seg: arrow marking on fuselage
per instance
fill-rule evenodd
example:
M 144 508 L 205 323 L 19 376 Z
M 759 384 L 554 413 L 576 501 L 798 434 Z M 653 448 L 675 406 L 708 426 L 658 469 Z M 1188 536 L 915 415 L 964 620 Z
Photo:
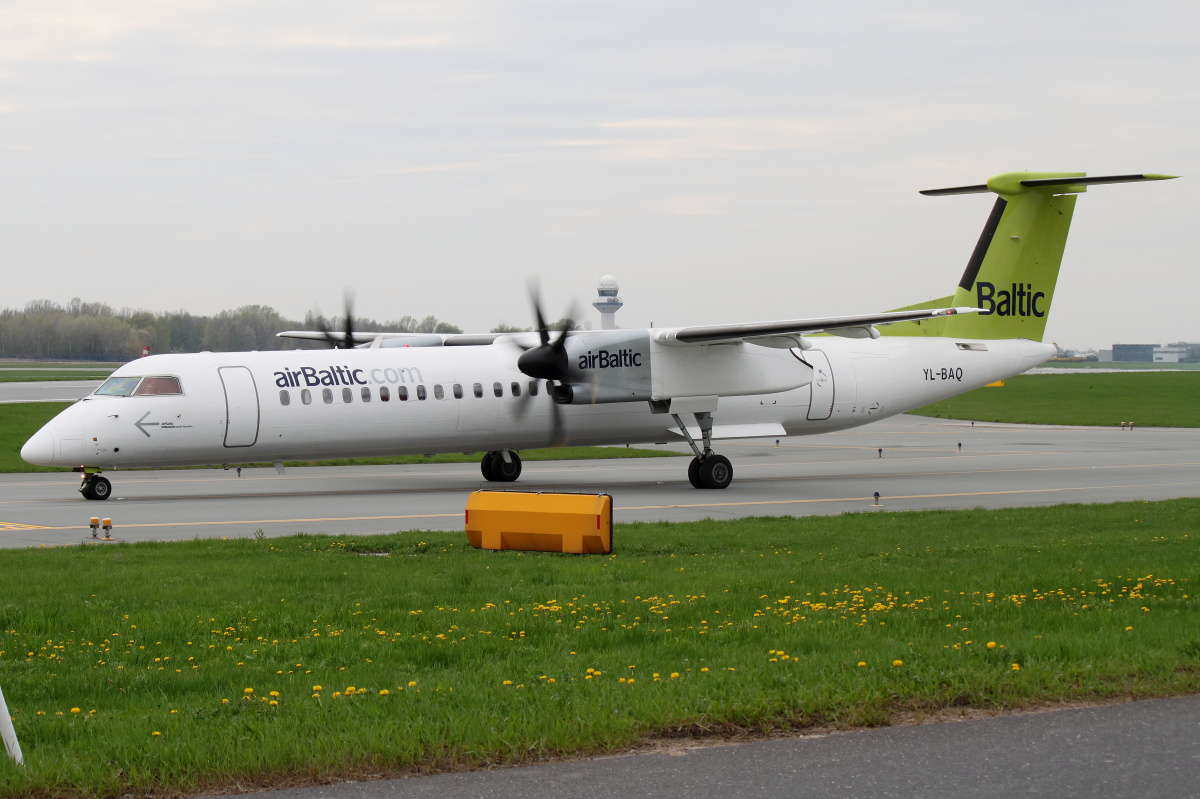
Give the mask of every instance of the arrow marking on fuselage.
M 152 413 L 148 411 L 137 421 L 136 420 L 135 425 L 146 437 L 150 438 L 150 433 L 144 428 L 148 426 L 159 426 L 160 423 L 155 422 L 153 423 L 143 421 Z

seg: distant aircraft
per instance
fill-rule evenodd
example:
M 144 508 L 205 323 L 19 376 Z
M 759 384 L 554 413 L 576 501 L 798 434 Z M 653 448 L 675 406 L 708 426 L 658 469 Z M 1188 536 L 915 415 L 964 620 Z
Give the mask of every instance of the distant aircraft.
M 814 434 L 851 428 L 913 409 L 1025 371 L 1055 355 L 1055 346 L 1041 342 L 1077 196 L 1091 185 L 1169 179 L 1157 174 L 1087 177 L 1082 173 L 1013 173 L 997 174 L 984 184 L 921 192 L 930 196 L 990 192 L 999 196 L 953 295 L 888 312 L 851 316 L 689 327 L 550 332 L 536 303 L 536 332 L 479 335 L 290 331 L 279 336 L 328 340 L 336 349 L 147 356 L 120 367 L 101 387 L 55 417 L 22 446 L 22 459 L 34 464 L 72 467 L 83 474 L 80 490 L 87 499 L 104 500 L 112 493 L 104 469 L 271 462 L 282 472 L 282 461 L 448 452 L 483 452 L 480 469 L 487 480 L 509 482 L 521 475 L 520 449 L 561 445 L 601 445 L 686 440 L 694 454 L 687 475 L 695 488 L 726 488 L 734 477 L 730 460 L 713 451 L 713 440 Z

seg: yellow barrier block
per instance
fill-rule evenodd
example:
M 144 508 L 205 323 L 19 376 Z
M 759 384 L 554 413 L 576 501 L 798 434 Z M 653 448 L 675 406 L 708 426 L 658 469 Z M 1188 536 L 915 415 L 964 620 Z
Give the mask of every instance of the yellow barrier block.
M 469 496 L 465 517 L 465 530 L 471 547 L 495 550 L 516 550 L 571 553 L 576 554 L 609 554 L 612 550 L 612 497 L 607 494 L 571 494 L 501 491 L 475 491 Z
M 984 387 L 1004 387 L 1006 382 L 1002 379 L 988 384 Z

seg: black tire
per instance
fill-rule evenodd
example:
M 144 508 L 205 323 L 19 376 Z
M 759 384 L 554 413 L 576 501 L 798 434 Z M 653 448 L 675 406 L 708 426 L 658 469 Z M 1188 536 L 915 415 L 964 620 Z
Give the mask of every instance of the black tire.
M 506 463 L 504 459 L 498 452 L 494 455 L 492 462 L 492 479 L 499 482 L 512 482 L 518 479 L 522 470 L 522 466 L 521 461 L 517 453 L 510 451 L 509 454 L 511 461 Z
M 493 475 L 493 463 L 495 456 L 495 452 L 486 452 L 481 461 L 481 471 L 484 478 L 489 481 L 492 481 L 496 479 Z
M 699 476 L 705 487 L 713 489 L 724 489 L 731 484 L 733 477 L 733 471 L 731 463 L 726 457 L 714 454 L 706 458 L 700 465 Z
M 706 487 L 700 478 L 700 472 L 701 462 L 699 458 L 694 457 L 688 467 L 688 479 L 692 486 L 697 489 L 702 489 Z
M 111 483 L 105 478 L 99 475 L 95 475 L 85 482 L 84 486 L 81 490 L 85 498 L 91 500 L 107 500 L 111 494 Z

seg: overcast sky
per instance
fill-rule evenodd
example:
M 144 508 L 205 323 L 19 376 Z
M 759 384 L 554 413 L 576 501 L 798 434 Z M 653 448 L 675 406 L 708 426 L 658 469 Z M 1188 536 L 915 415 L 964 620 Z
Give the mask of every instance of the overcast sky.
M 1200 339 L 1200 271 L 1191 238 L 1200 208 L 1200 7 L 1194 3 L 1070 2 L 941 3 L 523 2 L 338 3 L 213 1 L 88 3 L 11 0 L 0 3 L 0 307 L 44 298 L 201 313 L 264 303 L 295 319 L 314 307 L 336 313 L 345 287 L 355 291 L 357 312 L 380 320 L 432 314 L 470 330 L 530 322 L 526 281 L 538 276 L 552 318 L 575 300 L 590 321 L 598 276 L 615 274 L 626 306 L 616 317 L 624 327 L 745 321 L 876 311 L 951 293 L 991 207 L 990 195 L 925 199 L 917 190 L 979 182 L 1002 171 L 1164 172 L 1186 176 L 1170 182 L 1095 187 L 1079 200 L 1046 336 L 1067 347 Z

